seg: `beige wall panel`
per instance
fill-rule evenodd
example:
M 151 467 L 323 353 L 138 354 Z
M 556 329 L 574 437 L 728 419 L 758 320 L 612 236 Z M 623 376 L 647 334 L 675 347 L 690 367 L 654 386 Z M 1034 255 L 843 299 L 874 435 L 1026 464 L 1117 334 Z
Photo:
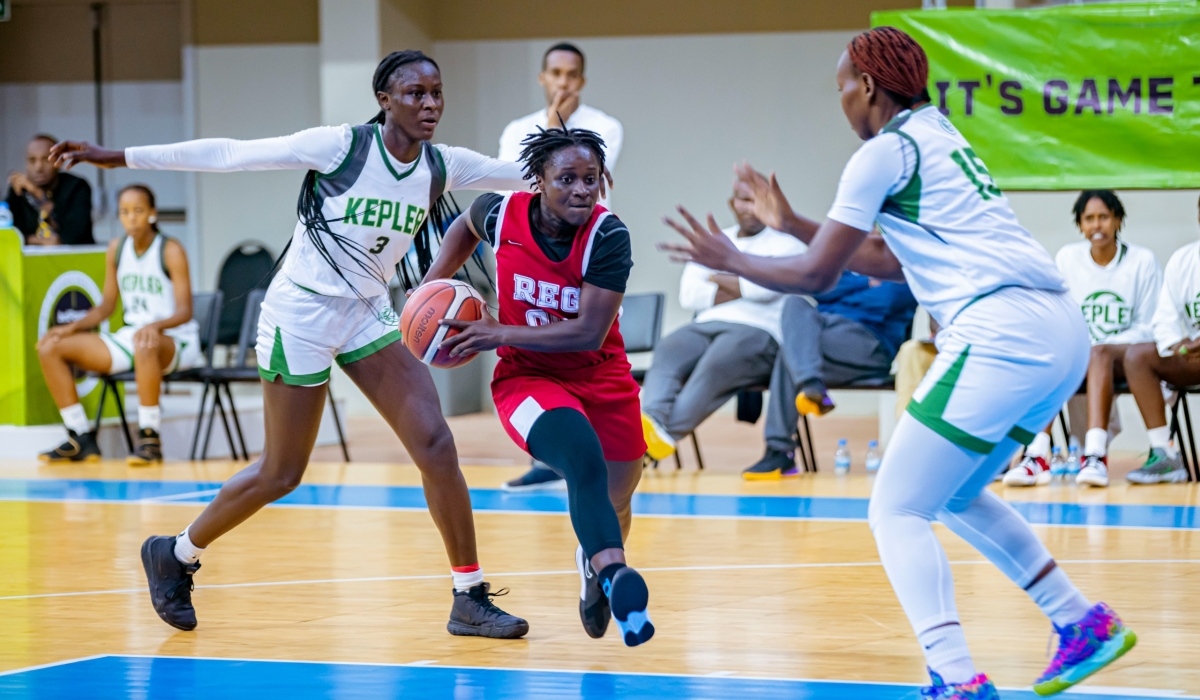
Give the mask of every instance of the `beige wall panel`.
M 319 0 L 193 0 L 194 13 L 193 22 L 194 42 L 199 45 L 236 45 L 294 43 L 315 43 L 319 41 Z
M 159 3 L 113 4 L 108 9 L 104 60 L 107 65 L 106 80 L 147 81 L 180 80 L 182 76 L 181 59 L 182 40 L 180 2 L 157 2 Z
M 392 52 L 409 49 L 417 49 L 429 54 L 433 48 L 433 41 L 430 33 L 431 19 L 427 17 L 416 0 L 401 2 L 397 0 L 380 0 L 379 9 L 380 58 Z
M 736 3 L 723 0 L 608 0 L 601 8 L 591 3 L 530 3 L 525 0 L 441 0 L 437 4 L 435 37 L 440 40 L 500 39 L 572 36 L 618 36 L 831 30 L 867 28 L 871 11 L 921 7 L 919 0 L 746 0 Z

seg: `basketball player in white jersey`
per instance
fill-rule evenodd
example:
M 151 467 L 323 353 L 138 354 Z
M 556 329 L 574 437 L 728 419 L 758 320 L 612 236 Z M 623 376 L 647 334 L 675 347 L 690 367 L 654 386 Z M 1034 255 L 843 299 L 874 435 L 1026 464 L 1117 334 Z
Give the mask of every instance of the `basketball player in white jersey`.
M 77 393 L 72 368 L 108 374 L 135 370 L 139 402 L 138 415 L 139 432 L 136 448 L 127 459 L 130 465 L 141 466 L 162 462 L 159 399 L 162 375 L 197 366 L 202 362 L 197 325 L 192 316 L 192 297 L 187 256 L 179 242 L 159 233 L 153 192 L 145 185 L 129 185 L 118 194 L 118 215 L 126 233 L 108 244 L 103 299 L 80 320 L 50 328 L 38 343 L 39 358 L 49 390 L 58 406 L 69 435 L 65 443 L 38 456 L 43 462 L 96 461 L 101 456 Z M 118 296 L 122 304 L 124 325 L 114 332 L 90 333 L 114 313 Z
M 943 328 L 937 337 L 938 355 L 893 434 L 873 489 L 868 517 L 884 568 L 923 649 L 933 682 L 922 694 L 934 700 L 997 700 L 994 684 L 974 667 L 959 621 L 950 566 L 930 523 L 936 518 L 975 547 L 1027 593 L 1053 623 L 1061 638 L 1056 656 L 1033 688 L 1040 695 L 1056 694 L 1096 672 L 1132 648 L 1137 638 L 1106 604 L 1091 604 L 1070 581 L 1026 522 L 1013 508 L 985 488 L 1023 443 L 1027 444 L 1078 388 L 1087 370 L 1089 347 L 1086 325 L 1049 255 L 1018 222 L 1008 202 L 969 143 L 928 100 L 928 58 L 913 38 L 893 27 L 880 27 L 856 36 L 840 58 L 836 75 L 844 111 L 853 129 L 865 142 L 845 167 L 833 206 L 822 224 L 795 214 L 776 183 L 743 166 L 738 175 L 754 193 L 756 216 L 770 227 L 791 233 L 810 245 L 806 255 L 768 259 L 739 252 L 709 216 L 707 228 L 680 207 L 687 224 L 667 220 L 689 244 L 663 246 L 680 259 L 731 273 L 784 293 L 814 293 L 832 287 L 844 268 L 883 279 L 907 279 L 914 295 Z
M 109 151 L 85 143 L 57 144 L 51 154 L 62 164 L 89 162 L 105 167 L 222 172 L 293 169 L 307 171 L 299 198 L 299 216 L 288 253 L 263 302 L 256 349 L 264 395 L 266 435 L 262 458 L 228 480 L 204 512 L 177 537 L 152 537 L 143 544 L 142 555 L 154 607 L 164 622 L 190 631 L 198 624 L 191 600 L 192 578 L 205 547 L 265 506 L 289 493 L 300 483 L 316 438 L 332 362 L 337 362 L 384 416 L 421 471 L 428 508 L 443 538 L 451 565 L 453 604 L 447 628 L 452 634 L 506 638 L 523 637 L 529 624 L 495 606 L 478 560 L 470 497 L 429 370 L 399 342 L 398 319 L 389 302 L 388 281 L 413 244 L 428 266 L 431 222 L 426 221 L 443 192 L 461 188 L 528 190 L 520 165 L 493 159 L 463 148 L 430 145 L 443 110 L 442 83 L 437 63 L 417 50 L 391 53 L 377 67 L 372 86 L 381 111 L 368 124 L 317 127 L 284 137 L 245 141 L 213 139 Z

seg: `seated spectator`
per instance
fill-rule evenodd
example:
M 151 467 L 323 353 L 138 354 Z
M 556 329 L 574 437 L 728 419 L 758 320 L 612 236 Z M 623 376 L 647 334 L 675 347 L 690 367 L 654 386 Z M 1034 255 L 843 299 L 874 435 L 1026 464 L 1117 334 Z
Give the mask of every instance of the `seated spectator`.
M 188 262 L 183 246 L 158 232 L 153 192 L 145 185 L 129 185 L 118 196 L 118 214 L 126 234 L 108 244 L 103 299 L 80 320 L 50 328 L 38 343 L 38 353 L 46 381 L 69 433 L 67 442 L 39 456 L 43 462 L 96 461 L 101 455 L 77 393 L 72 368 L 107 374 L 135 370 L 139 402 L 138 415 L 139 430 L 137 447 L 127 462 L 139 466 L 162 462 L 159 399 L 162 375 L 197 366 L 202 362 L 197 321 L 192 319 L 192 297 Z M 124 326 L 112 333 L 90 333 L 114 312 L 118 296 L 122 302 Z
M 76 245 L 93 244 L 91 187 L 85 179 L 66 173 L 60 173 L 48 157 L 50 148 L 57 142 L 52 136 L 41 134 L 34 137 L 26 147 L 26 172 L 10 174 L 6 201 L 12 213 L 14 224 L 30 245 Z
M 847 271 L 832 290 L 816 297 L 816 307 L 802 297 L 786 297 L 782 314 L 783 340 L 771 375 L 769 404 L 765 431 L 766 453 L 760 461 L 743 471 L 746 480 L 769 480 L 793 477 L 798 474 L 795 461 L 796 428 L 800 413 L 822 416 L 835 408 L 826 388 L 869 379 L 888 377 L 899 346 L 908 338 L 917 303 L 907 284 L 878 280 Z
M 1150 455 L 1144 464 L 1126 477 L 1131 483 L 1144 484 L 1187 481 L 1188 473 L 1177 447 L 1170 442 L 1170 431 L 1166 420 L 1162 381 L 1179 388 L 1200 384 L 1200 261 L 1200 242 L 1193 242 L 1176 251 L 1166 265 L 1161 290 L 1153 317 L 1154 342 L 1135 346 L 1126 351 L 1124 362 L 1125 375 L 1147 429 L 1150 445 Z
M 1064 246 L 1056 256 L 1057 266 L 1066 280 L 1072 298 L 1080 305 L 1089 329 L 1092 349 L 1086 383 L 1088 427 L 1084 443 L 1082 467 L 1076 478 L 1078 484 L 1100 487 L 1108 486 L 1107 452 L 1111 416 L 1114 412 L 1114 380 L 1124 377 L 1123 362 L 1127 351 L 1135 344 L 1150 342 L 1153 338 L 1151 322 L 1161 283 L 1161 272 L 1154 254 L 1149 249 L 1118 239 L 1126 215 L 1121 201 L 1112 190 L 1088 190 L 1081 193 L 1074 205 L 1075 223 L 1086 240 Z M 1003 481 L 1006 486 L 1031 486 L 1049 483 L 1051 476 L 1048 461 L 1050 439 L 1047 426 L 1028 447 L 1022 460 L 1005 474 Z
M 660 461 L 675 451 L 675 441 L 689 434 L 742 388 L 767 382 L 772 372 L 782 332 L 779 324 L 785 296 L 731 275 L 690 263 L 685 266 L 680 283 L 680 305 L 696 313 L 693 322 L 674 331 L 658 344 L 644 381 L 642 422 L 650 458 Z M 739 250 L 756 255 L 772 257 L 798 255 L 808 247 L 793 236 L 766 228 L 754 215 L 744 196 L 736 189 L 729 202 L 739 224 L 724 230 Z

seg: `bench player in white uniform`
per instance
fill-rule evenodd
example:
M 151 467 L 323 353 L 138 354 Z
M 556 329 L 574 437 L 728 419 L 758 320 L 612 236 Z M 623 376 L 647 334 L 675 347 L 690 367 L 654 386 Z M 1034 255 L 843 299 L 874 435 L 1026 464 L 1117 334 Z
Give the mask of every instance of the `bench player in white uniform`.
M 1188 481 L 1188 472 L 1177 446 L 1171 443 L 1162 390 L 1162 381 L 1180 387 L 1200 385 L 1200 242 L 1194 242 L 1174 251 L 1165 268 L 1160 295 L 1152 318 L 1154 342 L 1130 348 L 1125 357 L 1124 368 L 1127 380 L 1147 429 L 1151 452 L 1142 467 L 1127 474 L 1128 481 L 1135 484 L 1177 483 Z
M 103 166 L 219 172 L 283 169 L 307 170 L 298 205 L 300 217 L 281 271 L 274 279 L 263 302 L 256 351 L 264 393 L 266 435 L 263 457 L 228 480 L 206 510 L 178 537 L 151 537 L 141 550 L 155 609 L 166 623 L 188 631 L 197 625 L 189 591 L 203 549 L 263 507 L 289 493 L 300 483 L 316 438 L 332 363 L 336 361 L 364 392 L 395 431 L 421 470 L 429 509 L 447 548 L 455 590 L 448 630 L 454 634 L 509 638 L 524 636 L 528 623 L 497 608 L 478 562 L 470 498 L 429 370 L 399 342 L 398 321 L 388 298 L 388 281 L 417 235 L 417 249 L 427 251 L 429 228 L 421 228 L 441 192 L 464 188 L 528 190 L 521 165 L 492 159 L 467 149 L 429 145 L 444 106 L 440 72 L 435 62 L 417 50 L 391 53 L 377 68 L 372 85 L 382 111 L 367 125 L 311 128 L 291 136 L 250 141 L 208 139 L 171 145 L 130 148 L 120 153 L 70 141 L 54 147 L 59 163 L 90 162 Z
M 1062 247 L 1056 255 L 1056 265 L 1066 281 L 1071 296 L 1082 310 L 1092 345 L 1086 384 L 1086 395 L 1075 394 L 1069 401 L 1072 426 L 1086 412 L 1087 427 L 1081 468 L 1075 479 L 1078 484 L 1101 487 L 1108 486 L 1107 445 L 1110 435 L 1119 432 L 1119 420 L 1113 399 L 1115 378 L 1124 378 L 1123 363 L 1126 351 L 1134 345 L 1153 340 L 1151 321 L 1161 285 L 1161 272 L 1153 251 L 1117 238 L 1126 217 L 1120 198 L 1111 190 L 1086 190 L 1080 194 L 1073 207 L 1076 224 L 1086 239 Z M 1048 484 L 1051 478 L 1049 463 L 1050 436 L 1048 427 L 1029 445 L 1021 462 L 1006 473 L 1003 479 L 1005 486 L 1031 486 Z
M 755 194 L 755 213 L 768 226 L 794 234 L 809 244 L 808 254 L 785 258 L 752 257 L 737 250 L 709 216 L 707 228 L 681 208 L 687 225 L 668 220 L 689 244 L 664 246 L 679 259 L 726 271 L 785 293 L 814 293 L 831 287 L 845 268 L 877 278 L 907 279 L 915 297 L 943 327 L 937 338 L 939 353 L 896 429 L 875 482 L 868 515 L 883 565 L 925 652 L 933 685 L 924 694 L 937 700 L 993 700 L 999 696 L 990 680 L 975 669 L 959 621 L 949 563 L 930 523 L 935 517 L 978 549 L 1031 596 L 1057 627 L 1062 639 L 1055 660 L 1033 687 L 1041 694 L 1057 693 L 1095 672 L 1132 647 L 1136 638 L 1105 604 L 1091 605 L 1077 590 L 1018 512 L 985 488 L 1022 443 L 1028 443 L 1077 389 L 1086 371 L 1089 352 L 1086 327 L 1049 255 L 1018 222 L 1010 206 L 965 138 L 928 102 L 928 59 L 912 37 L 892 27 L 880 27 L 855 37 L 838 63 L 837 77 L 843 109 L 856 133 L 866 142 L 845 167 L 832 210 L 823 224 L 795 215 L 776 183 L 743 166 L 738 173 Z M 883 236 L 870 233 L 877 224 Z
M 139 466 L 162 462 L 159 397 L 162 375 L 198 366 L 202 362 L 197 325 L 192 318 L 192 296 L 186 252 L 178 242 L 158 232 L 154 194 L 145 185 L 130 185 L 118 194 L 118 214 L 126 234 L 110 242 L 106 256 L 106 271 L 102 301 L 79 320 L 50 328 L 38 343 L 39 358 L 47 384 L 68 429 L 68 441 L 39 457 L 47 462 L 99 460 L 101 454 L 78 396 L 71 367 L 107 374 L 135 371 L 139 401 L 138 416 L 139 431 L 137 445 L 126 461 Z M 122 303 L 124 325 L 114 332 L 90 333 L 113 314 L 118 296 Z

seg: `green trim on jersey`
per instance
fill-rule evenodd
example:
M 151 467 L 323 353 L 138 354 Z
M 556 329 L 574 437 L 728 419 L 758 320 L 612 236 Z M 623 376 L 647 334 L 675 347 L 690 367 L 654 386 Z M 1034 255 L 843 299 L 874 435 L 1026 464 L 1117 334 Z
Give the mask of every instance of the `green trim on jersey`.
M 1036 436 L 1036 434 L 1019 426 L 1015 426 L 1008 432 L 1007 436 L 1022 445 L 1027 446 L 1032 443 Z
M 259 369 L 260 377 L 270 383 L 274 382 L 277 377 L 282 377 L 285 384 L 304 386 L 321 384 L 329 379 L 331 368 L 327 368 L 321 371 L 309 374 L 295 375 L 290 372 L 284 351 L 282 339 L 281 329 L 276 326 L 269 368 L 263 368 L 260 364 Z
M 325 296 L 313 290 L 303 286 L 295 282 L 289 277 L 288 281 L 301 290 L 313 295 L 320 296 Z
M 134 356 L 130 349 L 126 348 L 116 337 L 113 333 L 105 332 L 101 331 L 101 336 L 105 337 L 110 341 L 127 356 L 132 368 L 134 361 Z
M 920 150 L 915 139 L 910 135 L 896 128 L 884 128 L 884 132 L 896 134 L 910 142 L 916 155 L 916 160 L 911 177 L 906 185 L 898 192 L 886 197 L 882 208 L 890 213 L 898 214 L 910 222 L 917 223 L 920 211 L 920 201 L 922 193 L 922 182 L 920 176 L 920 167 L 921 159 Z
M 335 178 L 344 172 L 346 168 L 350 165 L 353 160 L 353 155 L 359 138 L 357 130 L 351 128 L 352 136 L 352 140 L 349 148 L 343 160 L 333 171 L 328 174 L 316 173 L 316 177 L 330 179 Z
M 340 367 L 363 359 L 402 339 L 401 333 L 397 330 L 393 330 L 372 342 L 362 347 L 355 350 L 337 355 L 335 359 Z
M 417 157 L 407 170 L 403 173 L 397 172 L 385 147 L 382 137 L 380 125 L 375 124 L 375 133 L 376 139 L 381 156 L 387 168 L 398 182 L 412 174 L 420 163 L 421 159 L 421 150 L 419 150 Z
M 968 433 L 946 421 L 943 417 L 944 412 L 970 352 L 970 346 L 967 346 L 947 371 L 935 384 L 921 401 L 913 400 L 908 405 L 907 412 L 927 427 L 951 442 L 970 451 L 982 454 L 990 454 L 997 444 Z

